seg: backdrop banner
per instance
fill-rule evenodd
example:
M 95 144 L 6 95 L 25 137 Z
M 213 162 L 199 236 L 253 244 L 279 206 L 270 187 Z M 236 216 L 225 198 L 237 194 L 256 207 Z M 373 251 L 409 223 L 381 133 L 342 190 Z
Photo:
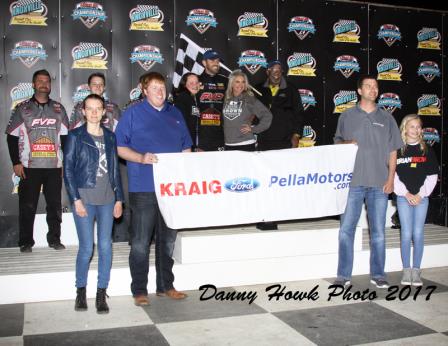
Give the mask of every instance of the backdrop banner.
M 158 154 L 159 162 L 154 165 L 154 174 L 156 193 L 160 209 L 167 225 L 173 229 L 217 226 L 283 220 L 313 218 L 340 214 L 344 212 L 358 146 L 350 145 L 334 145 L 260 152 L 215 152 Z

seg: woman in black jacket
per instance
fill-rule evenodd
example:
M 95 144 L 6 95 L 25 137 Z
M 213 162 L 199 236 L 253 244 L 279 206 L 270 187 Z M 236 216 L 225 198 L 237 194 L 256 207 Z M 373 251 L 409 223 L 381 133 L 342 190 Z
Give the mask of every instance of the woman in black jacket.
M 96 308 L 98 313 L 109 313 L 109 308 L 106 302 L 106 290 L 108 286 L 112 261 L 112 229 L 114 217 L 119 218 L 122 214 L 122 203 L 124 199 L 118 163 L 115 135 L 101 124 L 102 119 L 105 114 L 105 100 L 100 96 L 92 94 L 85 98 L 82 109 L 86 122 L 84 125 L 69 132 L 64 152 L 64 179 L 67 192 L 72 205 L 73 215 L 79 240 L 79 248 L 76 263 L 76 281 L 77 293 L 75 305 L 75 311 L 87 310 L 86 292 L 87 278 L 90 260 L 92 256 L 94 236 L 94 220 L 97 219 L 98 259 L 98 279 L 96 299 Z
M 174 95 L 174 105 L 182 112 L 191 136 L 193 143 L 193 151 L 198 151 L 199 141 L 199 129 L 200 113 L 198 105 L 197 95 L 200 89 L 200 83 L 197 75 L 190 72 L 182 76 L 179 86 Z

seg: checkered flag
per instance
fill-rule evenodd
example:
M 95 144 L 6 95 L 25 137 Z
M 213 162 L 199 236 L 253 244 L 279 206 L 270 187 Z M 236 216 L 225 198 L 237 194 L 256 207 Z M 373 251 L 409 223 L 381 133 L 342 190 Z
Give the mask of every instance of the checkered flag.
M 192 72 L 200 76 L 204 70 L 202 63 L 203 58 L 203 54 L 206 50 L 198 45 L 193 41 L 183 34 L 181 34 L 180 37 L 179 47 L 177 52 L 175 69 L 173 77 L 173 84 L 174 88 L 178 88 L 179 83 L 182 77 L 185 73 Z M 233 72 L 226 66 L 221 62 L 219 67 L 229 72 Z
M 185 73 L 192 72 L 198 75 L 202 74 L 204 68 L 202 64 L 203 53 L 206 51 L 182 33 L 180 37 L 179 47 L 177 52 L 175 70 L 173 77 L 173 84 L 174 88 L 177 88 L 182 77 Z

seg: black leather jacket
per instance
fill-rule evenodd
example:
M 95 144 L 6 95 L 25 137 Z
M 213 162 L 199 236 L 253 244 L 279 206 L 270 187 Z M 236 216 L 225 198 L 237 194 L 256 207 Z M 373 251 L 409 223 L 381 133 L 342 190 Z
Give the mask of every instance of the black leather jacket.
M 64 171 L 64 180 L 67 192 L 71 203 L 80 198 L 78 188 L 94 188 L 96 184 L 96 177 L 99 161 L 99 151 L 90 135 L 88 133 L 86 123 L 82 126 L 70 131 L 65 145 L 63 165 Z M 116 145 L 116 139 L 114 133 L 102 126 L 104 135 L 105 149 L 107 161 L 108 174 L 112 189 L 115 192 L 115 201 L 124 201 L 124 198 L 120 175 Z

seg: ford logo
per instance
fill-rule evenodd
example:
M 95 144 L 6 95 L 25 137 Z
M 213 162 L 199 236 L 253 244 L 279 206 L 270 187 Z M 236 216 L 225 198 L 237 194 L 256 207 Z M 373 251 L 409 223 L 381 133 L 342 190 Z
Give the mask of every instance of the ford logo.
M 255 179 L 244 177 L 239 177 L 228 181 L 224 184 L 225 189 L 231 192 L 248 192 L 254 190 L 260 186 L 259 182 Z

